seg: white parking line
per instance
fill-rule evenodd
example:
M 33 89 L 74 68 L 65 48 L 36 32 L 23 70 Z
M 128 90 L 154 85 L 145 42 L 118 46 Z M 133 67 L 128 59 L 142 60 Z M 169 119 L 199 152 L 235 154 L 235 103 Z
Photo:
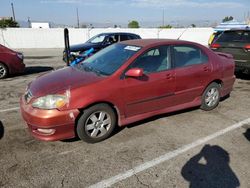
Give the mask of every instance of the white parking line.
M 3 109 L 5 110 L 0 110 L 0 113 L 5 112 L 13 111 L 21 109 L 18 107 L 13 107 L 15 108 Z
M 96 188 L 107 187 L 112 186 L 112 185 L 128 178 L 132 176 L 145 170 L 155 166 L 163 162 L 165 162 L 173 158 L 178 156 L 183 153 L 191 149 L 200 145 L 204 144 L 209 141 L 223 135 L 240 127 L 244 125 L 245 124 L 249 124 L 250 122 L 250 118 L 246 119 L 233 125 L 208 136 L 197 140 L 192 143 L 183 146 L 173 151 L 167 153 L 156 158 L 152 160 L 137 166 L 131 169 L 112 177 L 101 181 L 95 184 L 90 186 L 89 188 Z

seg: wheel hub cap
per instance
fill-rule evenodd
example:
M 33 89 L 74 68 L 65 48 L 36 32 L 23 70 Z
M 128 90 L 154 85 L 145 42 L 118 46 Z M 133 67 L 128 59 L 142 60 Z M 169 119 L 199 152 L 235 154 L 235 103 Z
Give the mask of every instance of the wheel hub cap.
M 211 88 L 207 93 L 205 99 L 206 104 L 210 107 L 214 106 L 218 101 L 219 99 L 219 92 L 217 88 Z
M 96 138 L 104 136 L 109 130 L 111 126 L 111 120 L 110 115 L 106 112 L 102 111 L 98 111 L 91 114 L 88 118 L 85 124 L 85 130 L 88 135 L 93 138 Z
M 0 67 L 0 77 L 4 76 L 5 74 L 5 70 L 1 65 Z

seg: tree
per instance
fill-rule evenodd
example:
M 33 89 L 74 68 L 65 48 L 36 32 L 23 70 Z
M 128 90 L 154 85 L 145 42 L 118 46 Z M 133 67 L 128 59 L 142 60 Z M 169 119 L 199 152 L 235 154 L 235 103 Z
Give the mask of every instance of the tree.
M 19 27 L 19 24 L 11 18 L 7 19 L 4 19 L 0 20 L 0 28 L 13 27 Z
M 165 26 L 161 26 L 158 28 L 165 29 L 171 29 L 173 27 L 170 25 L 163 25 Z
M 191 24 L 191 27 L 195 28 L 197 26 L 195 24 Z
M 129 21 L 128 28 L 139 28 L 140 27 L 138 22 L 134 20 L 130 22 Z
M 82 24 L 81 23 L 80 28 L 87 28 L 87 25 L 86 24 Z
M 234 19 L 232 16 L 226 16 L 222 21 L 223 23 L 226 22 L 230 21 Z

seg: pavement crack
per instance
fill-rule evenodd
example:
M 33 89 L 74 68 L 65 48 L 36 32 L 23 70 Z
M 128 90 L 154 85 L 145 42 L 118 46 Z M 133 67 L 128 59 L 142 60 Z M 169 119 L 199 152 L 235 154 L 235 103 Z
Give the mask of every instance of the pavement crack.
M 64 176 L 61 182 L 61 187 L 64 187 L 64 182 L 65 178 Z
M 142 186 L 147 187 L 149 188 L 150 186 L 150 185 L 143 183 L 137 175 L 138 174 L 134 174 L 135 178 L 136 176 L 137 182 L 139 182 Z

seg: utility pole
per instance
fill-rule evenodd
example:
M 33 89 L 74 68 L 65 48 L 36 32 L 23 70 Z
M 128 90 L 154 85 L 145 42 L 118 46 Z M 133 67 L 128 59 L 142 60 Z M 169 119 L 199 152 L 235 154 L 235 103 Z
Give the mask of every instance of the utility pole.
M 11 3 L 12 11 L 13 16 L 13 20 L 16 21 L 15 16 L 15 12 L 13 3 Z
M 162 26 L 166 25 L 165 24 L 165 10 L 163 8 L 162 15 Z
M 77 7 L 76 11 L 77 13 L 77 25 L 79 29 L 80 27 L 79 18 L 78 9 Z

